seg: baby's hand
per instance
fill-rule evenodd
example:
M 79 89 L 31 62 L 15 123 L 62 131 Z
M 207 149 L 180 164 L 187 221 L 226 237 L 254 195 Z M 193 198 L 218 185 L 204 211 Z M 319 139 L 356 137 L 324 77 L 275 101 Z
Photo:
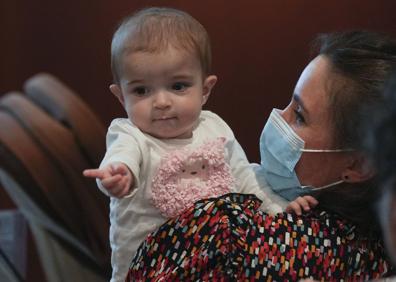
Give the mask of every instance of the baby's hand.
M 299 197 L 294 200 L 295 201 L 290 202 L 288 206 L 286 208 L 286 212 L 290 213 L 294 212 L 295 214 L 300 215 L 302 214 L 302 210 L 306 212 L 318 205 L 318 201 L 313 197 L 308 195 L 306 196 Z
M 125 196 L 130 192 L 130 188 L 133 184 L 133 176 L 130 170 L 125 164 L 121 163 L 112 163 L 100 169 L 87 169 L 83 171 L 83 175 L 87 177 L 100 179 L 102 186 L 108 191 L 110 195 L 114 197 L 121 198 Z

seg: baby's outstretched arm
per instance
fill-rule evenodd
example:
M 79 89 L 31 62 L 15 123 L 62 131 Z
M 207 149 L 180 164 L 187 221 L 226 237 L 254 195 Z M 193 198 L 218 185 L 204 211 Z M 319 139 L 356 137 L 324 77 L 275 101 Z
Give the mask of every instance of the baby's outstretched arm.
M 102 168 L 96 169 L 87 169 L 83 171 L 83 175 L 87 177 L 94 178 L 98 178 L 104 188 L 108 191 L 110 195 L 114 197 L 121 198 L 129 194 L 130 190 L 133 185 L 133 180 L 134 178 L 132 173 L 126 165 L 122 163 L 118 162 L 116 163 L 112 163 L 107 165 Z
M 298 215 L 301 215 L 303 211 L 306 212 L 318 205 L 318 202 L 314 197 L 307 195 L 305 196 L 299 197 L 294 200 L 295 201 L 290 202 L 286 208 L 286 212 L 291 213 L 293 212 Z

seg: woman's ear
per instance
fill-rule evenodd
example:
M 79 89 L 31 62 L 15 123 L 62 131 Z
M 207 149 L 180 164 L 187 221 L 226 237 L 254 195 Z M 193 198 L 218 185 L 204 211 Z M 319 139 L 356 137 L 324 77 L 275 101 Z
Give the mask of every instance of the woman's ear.
M 214 75 L 208 75 L 204 81 L 203 86 L 203 98 L 202 105 L 204 105 L 207 101 L 210 95 L 212 89 L 215 85 L 217 81 L 217 77 Z
M 371 163 L 365 155 L 361 153 L 353 153 L 349 161 L 347 168 L 343 171 L 342 176 L 342 180 L 349 183 L 356 183 L 365 181 L 371 179 L 375 174 L 375 170 Z
M 121 89 L 119 86 L 120 85 L 115 84 L 111 84 L 109 87 L 110 90 L 114 96 L 116 96 L 119 101 L 122 105 L 123 107 L 124 105 L 124 100 Z

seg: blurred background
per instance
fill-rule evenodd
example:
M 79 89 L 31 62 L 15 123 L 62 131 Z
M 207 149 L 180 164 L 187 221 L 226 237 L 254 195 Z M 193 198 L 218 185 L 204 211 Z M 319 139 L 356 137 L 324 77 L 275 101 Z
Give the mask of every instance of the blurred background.
M 274 107 L 282 108 L 287 104 L 298 76 L 309 59 L 309 44 L 317 33 L 360 28 L 386 32 L 396 36 L 396 22 L 395 18 L 396 2 L 392 0 L 368 1 L 357 0 L 341 1 L 322 1 L 308 0 L 300 1 L 250 0 L 246 1 L 204 0 L 199 1 L 173 0 L 152 1 L 122 0 L 111 1 L 99 0 L 72 1 L 60 0 L 53 1 L 47 0 L 24 1 L 20 0 L 2 0 L 0 21 L 3 33 L 0 48 L 0 95 L 12 90 L 20 90 L 24 81 L 34 74 L 44 71 L 55 75 L 78 93 L 94 110 L 106 125 L 115 117 L 123 116 L 124 112 L 114 97 L 110 94 L 108 87 L 111 82 L 109 51 L 112 34 L 121 19 L 137 9 L 149 6 L 169 6 L 185 10 L 199 20 L 207 29 L 211 37 L 213 53 L 213 73 L 217 75 L 219 80 L 206 108 L 216 112 L 230 124 L 251 161 L 259 161 L 258 150 L 258 138 L 270 110 Z
M 365 29 L 384 32 L 396 37 L 396 22 L 395 17 L 396 1 L 391 0 L 367 1 L 361 0 L 337 1 L 249 0 L 245 1 L 207 0 L 194 1 L 170 0 L 157 1 L 117 0 L 113 1 L 97 0 L 72 1 L 60 0 L 37 0 L 33 1 L 13 0 L 0 0 L 0 23 L 2 32 L 0 48 L 0 96 L 15 90 L 21 91 L 24 81 L 39 72 L 51 73 L 77 92 L 80 96 L 94 111 L 106 127 L 114 117 L 126 116 L 117 100 L 110 94 L 108 87 L 112 81 L 109 54 L 111 37 L 120 20 L 125 16 L 138 9 L 150 6 L 169 6 L 187 11 L 205 26 L 211 38 L 213 57 L 213 73 L 218 76 L 218 82 L 205 108 L 219 114 L 231 127 L 251 162 L 259 162 L 258 140 L 263 126 L 272 108 L 282 108 L 287 105 L 299 74 L 310 59 L 310 43 L 318 33 L 354 29 Z M 36 281 L 41 274 L 38 262 L 33 260 L 35 251 L 33 246 L 28 248 L 28 281 Z M 0 186 L 0 209 L 11 208 L 13 204 Z

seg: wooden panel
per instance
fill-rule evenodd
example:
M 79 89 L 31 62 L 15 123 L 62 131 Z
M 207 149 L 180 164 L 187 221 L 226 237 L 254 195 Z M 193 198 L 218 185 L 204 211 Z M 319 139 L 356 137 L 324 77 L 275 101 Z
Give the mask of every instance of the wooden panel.
M 211 36 L 213 45 L 214 71 L 219 76 L 219 81 L 209 102 L 206 107 L 220 114 L 231 125 L 252 162 L 258 160 L 258 138 L 267 116 L 273 107 L 285 107 L 299 73 L 308 60 L 308 43 L 319 32 L 356 28 L 362 28 L 388 32 L 396 36 L 396 28 L 394 18 L 396 1 L 318 1 L 314 0 L 296 1 L 233 1 L 217 0 L 187 1 L 175 0 L 151 1 L 123 0 L 112 2 L 102 0 L 72 1 L 60 0 L 56 1 L 44 0 L 37 1 L 7 0 L 1 2 L 1 27 L 4 40 L 0 46 L 1 61 L 0 68 L 0 94 L 12 90 L 20 90 L 24 80 L 38 72 L 45 71 L 54 74 L 79 93 L 93 108 L 107 125 L 113 117 L 124 115 L 123 110 L 108 91 L 108 86 L 111 81 L 109 62 L 109 49 L 112 32 L 121 18 L 135 9 L 155 5 L 170 6 L 183 9 L 190 13 L 205 25 Z

